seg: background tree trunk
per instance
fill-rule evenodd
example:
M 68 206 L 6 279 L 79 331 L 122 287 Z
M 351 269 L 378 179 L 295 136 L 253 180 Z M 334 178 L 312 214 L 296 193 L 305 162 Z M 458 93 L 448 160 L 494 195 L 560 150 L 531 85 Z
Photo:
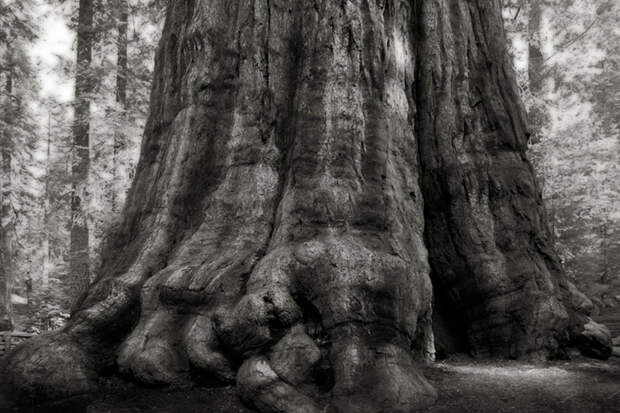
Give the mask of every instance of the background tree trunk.
M 46 146 L 45 171 L 44 191 L 42 203 L 43 217 L 43 235 L 41 245 L 43 252 L 42 285 L 45 290 L 49 287 L 50 269 L 51 263 L 52 251 L 50 242 L 52 229 L 51 222 L 52 217 L 51 198 L 51 190 L 50 186 L 52 165 L 51 153 L 52 133 L 51 129 L 52 119 L 51 112 L 48 115 L 48 122 Z
M 12 159 L 11 152 L 12 148 L 8 145 L 2 148 L 2 177 L 1 183 L 2 185 L 1 206 L 0 251 L 0 262 L 1 266 L 0 271 L 0 290 L 2 307 L 0 310 L 0 331 L 12 330 L 13 326 L 13 315 L 11 298 L 12 288 L 13 266 L 13 244 L 12 240 L 14 231 L 14 221 L 11 200 L 12 185 L 11 180 L 11 164 Z
M 87 190 L 90 159 L 89 127 L 90 123 L 90 107 L 92 76 L 90 72 L 90 67 L 92 50 L 93 22 L 93 5 L 92 0 L 79 0 L 77 42 L 77 56 L 75 86 L 75 103 L 74 110 L 72 180 L 71 219 L 70 258 L 70 277 L 73 290 L 73 297 L 77 296 L 87 288 L 90 282 L 89 235 L 87 215 L 88 201 L 88 194 Z
M 543 75 L 542 73 L 544 64 L 542 50 L 542 6 L 539 0 L 529 0 L 528 28 L 528 74 L 530 89 L 537 97 L 542 88 L 541 82 Z
M 29 341 L 4 362 L 14 397 L 59 398 L 92 390 L 96 373 L 114 368 L 152 385 L 198 380 L 235 381 L 243 397 L 261 411 L 343 412 L 407 412 L 431 404 L 436 394 L 415 366 L 434 357 L 431 274 L 438 300 L 438 313 L 445 318 L 459 316 L 462 327 L 435 322 L 443 342 L 482 355 L 518 356 L 554 353 L 565 338 L 571 309 L 566 307 L 563 275 L 549 239 L 540 193 L 525 152 L 527 130 L 506 52 L 499 1 L 387 1 L 311 2 L 290 0 L 248 1 L 213 0 L 170 3 L 157 59 L 150 114 L 136 175 L 124 211 L 121 229 L 105 250 L 101 273 L 62 332 Z M 35 361 L 46 353 L 45 367 Z
M 113 160 L 113 176 L 112 209 L 115 213 L 119 207 L 118 195 L 121 191 L 120 179 L 119 175 L 120 161 L 119 157 L 126 145 L 126 139 L 125 130 L 127 119 L 127 96 L 128 66 L 128 25 L 129 9 L 127 0 L 118 0 L 117 4 L 118 8 L 118 19 L 117 26 L 118 30 L 117 45 L 117 70 L 115 94 L 120 114 L 115 130 L 114 137 Z
M 528 83 L 530 91 L 536 101 L 530 109 L 528 115 L 531 128 L 531 138 L 530 143 L 535 144 L 540 142 L 542 130 L 545 125 L 548 115 L 544 106 L 540 101 L 542 97 L 544 83 L 547 76 L 544 72 L 544 59 L 542 51 L 543 43 L 542 33 L 543 11 L 543 6 L 540 0 L 529 0 L 528 27 L 527 35 L 528 43 Z
M 0 331 L 13 330 L 13 315 L 11 298 L 13 270 L 13 240 L 15 227 L 12 203 L 12 152 L 14 148 L 11 126 L 13 101 L 13 65 L 11 49 L 8 45 L 8 64 L 5 70 L 4 98 L 2 99 L 4 120 L 2 118 L 3 128 L 1 140 L 0 179 L 0 295 Z

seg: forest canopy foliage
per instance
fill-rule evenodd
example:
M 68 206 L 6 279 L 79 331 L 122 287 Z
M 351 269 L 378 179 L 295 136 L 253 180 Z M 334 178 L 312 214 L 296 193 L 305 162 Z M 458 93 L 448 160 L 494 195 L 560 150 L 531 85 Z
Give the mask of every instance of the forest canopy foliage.
M 21 330 L 32 328 L 39 330 L 60 326 L 80 292 L 96 276 L 95 272 L 71 276 L 70 269 L 72 214 L 72 167 L 77 148 L 73 139 L 75 102 L 71 96 L 76 77 L 77 2 L 68 1 L 1 0 L 0 5 L 0 73 L 2 109 L 0 120 L 2 145 L 3 221 L 2 278 L 10 285 L 4 303 L 10 307 L 11 293 L 19 303 L 12 310 L 15 327 Z M 154 55 L 164 10 L 162 5 L 153 1 L 123 1 L 96 1 L 92 11 L 91 61 L 83 74 L 88 80 L 91 89 L 82 97 L 90 103 L 90 112 L 87 121 L 90 138 L 88 178 L 85 205 L 85 216 L 89 230 L 88 254 L 91 269 L 96 270 L 101 243 L 118 216 L 136 164 L 144 124 L 147 114 Z M 119 35 L 121 3 L 126 3 L 127 18 L 123 37 Z M 119 78 L 124 79 L 123 102 L 118 99 Z M 119 71 L 119 50 L 125 48 L 124 67 Z
M 536 0 L 540 7 L 538 31 L 532 31 L 529 0 L 505 1 L 504 16 L 524 101 L 530 114 L 539 114 L 530 118 L 533 137 L 529 150 L 543 188 L 543 193 L 558 251 L 570 278 L 600 306 L 613 304 L 620 291 L 620 23 L 620 3 L 612 0 Z M 540 52 L 541 58 L 536 88 L 532 88 L 528 69 L 532 64 L 532 50 Z

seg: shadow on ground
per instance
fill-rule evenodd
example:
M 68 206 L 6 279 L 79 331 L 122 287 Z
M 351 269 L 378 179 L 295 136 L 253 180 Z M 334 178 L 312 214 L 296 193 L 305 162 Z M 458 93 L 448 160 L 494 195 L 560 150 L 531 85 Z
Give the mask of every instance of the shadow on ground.
M 620 412 L 620 359 L 616 358 L 605 362 L 582 359 L 565 362 L 550 362 L 543 364 L 526 364 L 518 362 L 508 362 L 494 363 L 489 362 L 455 361 L 435 364 L 424 369 L 427 377 L 438 390 L 440 395 L 438 403 L 427 411 L 432 413 L 477 412 L 482 413 L 521 412 L 550 413 L 577 413 L 594 412 L 609 413 Z
M 423 368 L 425 375 L 437 389 L 440 396 L 436 406 L 426 411 L 433 413 L 455 413 L 459 412 L 480 413 L 524 412 L 533 413 L 611 413 L 620 412 L 620 359 L 616 358 L 606 362 L 580 359 L 569 362 L 558 361 L 541 364 L 527 364 L 520 362 L 482 362 L 462 359 L 439 362 Z M 240 402 L 234 387 L 206 388 L 200 387 L 172 390 L 144 388 L 118 380 L 106 380 L 103 392 L 88 399 L 76 399 L 52 406 L 10 407 L 0 398 L 0 413 L 15 412 L 112 413 L 254 413 Z

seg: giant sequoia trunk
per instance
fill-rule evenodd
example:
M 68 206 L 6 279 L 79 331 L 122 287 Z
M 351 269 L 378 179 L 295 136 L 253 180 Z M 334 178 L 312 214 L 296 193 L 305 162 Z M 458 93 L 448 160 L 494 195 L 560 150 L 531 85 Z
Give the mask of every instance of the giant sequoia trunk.
M 12 396 L 58 398 L 91 391 L 97 374 L 116 371 L 152 385 L 193 381 L 236 382 L 242 396 L 262 412 L 406 412 L 431 403 L 436 395 L 415 366 L 435 355 L 432 322 L 433 283 L 436 299 L 436 329 L 442 349 L 514 357 L 555 352 L 563 342 L 571 310 L 565 306 L 563 276 L 550 243 L 539 191 L 525 154 L 527 130 L 506 52 L 499 1 L 431 0 L 404 1 L 192 0 L 171 2 L 157 59 L 151 109 L 137 173 L 125 208 L 122 229 L 105 250 L 101 273 L 63 331 L 29 341 L 5 361 Z

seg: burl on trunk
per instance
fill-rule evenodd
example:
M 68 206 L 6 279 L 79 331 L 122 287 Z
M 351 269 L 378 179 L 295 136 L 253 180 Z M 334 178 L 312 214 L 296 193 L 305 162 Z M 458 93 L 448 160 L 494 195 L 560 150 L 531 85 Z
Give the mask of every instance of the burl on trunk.
M 555 352 L 562 345 L 573 310 L 566 303 L 566 283 L 551 244 L 539 189 L 524 153 L 527 139 L 524 117 L 507 54 L 498 0 L 186 0 L 171 1 L 157 59 L 150 114 L 136 177 L 125 207 L 123 226 L 107 247 L 99 277 L 82 299 L 65 329 L 27 342 L 5 360 L 6 383 L 16 398 L 56 399 L 91 391 L 99 374 L 118 371 L 150 384 L 172 384 L 195 380 L 235 382 L 243 398 L 262 412 L 407 412 L 431 404 L 437 395 L 416 368 L 416 363 L 434 358 L 433 317 L 441 349 L 514 357 Z M 434 285 L 437 317 L 432 315 Z

